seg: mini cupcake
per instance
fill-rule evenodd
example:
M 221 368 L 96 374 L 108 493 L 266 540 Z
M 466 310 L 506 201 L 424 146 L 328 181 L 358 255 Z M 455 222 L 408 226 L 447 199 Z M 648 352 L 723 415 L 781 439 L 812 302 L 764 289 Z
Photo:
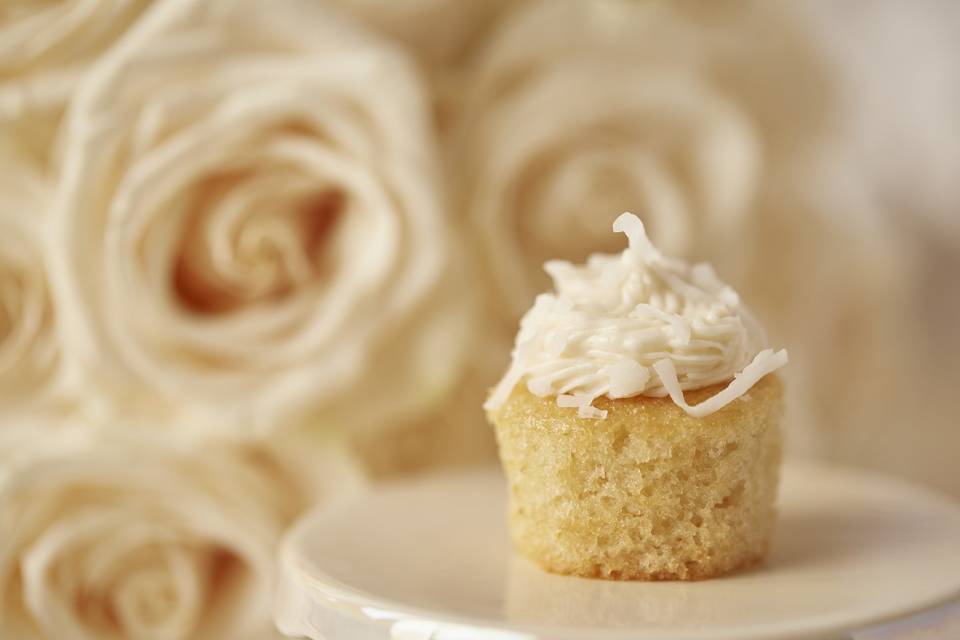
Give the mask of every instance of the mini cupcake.
M 521 322 L 511 366 L 484 406 L 496 430 L 500 454 L 510 489 L 510 527 L 515 549 L 555 573 L 616 579 L 705 579 L 762 560 L 773 530 L 780 455 L 780 421 L 783 410 L 783 387 L 775 371 L 787 363 L 787 353 L 767 348 L 764 333 L 730 287 L 720 282 L 708 264 L 691 265 L 661 255 L 647 239 L 640 219 L 625 212 L 612 227 L 627 234 L 630 246 L 620 255 L 592 255 L 583 266 L 555 260 L 544 266 L 555 282 L 556 294 L 541 294 Z

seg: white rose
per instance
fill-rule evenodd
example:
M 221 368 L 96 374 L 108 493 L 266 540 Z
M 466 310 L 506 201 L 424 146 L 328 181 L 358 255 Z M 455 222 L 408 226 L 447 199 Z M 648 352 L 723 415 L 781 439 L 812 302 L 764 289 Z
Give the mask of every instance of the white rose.
M 613 218 L 629 209 L 643 216 L 655 240 L 667 253 L 683 256 L 697 252 L 700 236 L 723 241 L 746 213 L 754 195 L 759 168 L 760 143 L 748 115 L 704 76 L 694 55 L 682 52 L 672 60 L 662 54 L 669 39 L 680 50 L 691 41 L 693 30 L 669 10 L 628 2 L 538 2 L 513 16 L 493 38 L 477 69 L 475 98 L 467 113 L 469 165 L 465 171 L 471 220 L 477 225 L 511 325 L 547 282 L 540 265 L 551 257 L 579 260 L 595 250 L 617 250 L 619 241 L 609 233 Z
M 0 8 L 0 129 L 6 129 L 17 142 L 25 157 L 45 168 L 50 158 L 56 127 L 69 96 L 91 62 L 114 42 L 144 10 L 150 0 L 74 0 L 66 2 L 5 2 Z
M 54 399 L 60 370 L 61 355 L 55 327 L 55 314 L 50 295 L 46 263 L 43 209 L 47 206 L 49 186 L 40 176 L 25 167 L 0 146 L 0 422 L 11 414 Z
M 418 77 L 402 54 L 316 2 L 282 2 L 174 0 L 158 4 L 92 69 L 74 99 L 65 127 L 65 161 L 55 207 L 54 284 L 64 304 L 64 346 L 93 372 L 103 372 L 112 384 L 158 392 L 171 403 L 205 411 L 206 420 L 234 428 L 240 423 L 269 427 L 298 418 L 334 425 L 371 426 L 412 413 L 446 391 L 461 366 L 466 288 L 452 285 L 459 278 L 436 167 L 428 104 Z
M 463 204 L 481 240 L 494 281 L 494 296 L 511 331 L 535 294 L 549 285 L 540 265 L 552 257 L 580 260 L 593 251 L 619 251 L 621 242 L 610 231 L 612 220 L 626 209 L 642 215 L 655 242 L 669 254 L 692 259 L 712 259 L 736 282 L 743 237 L 754 222 L 756 201 L 770 167 L 801 147 L 806 124 L 803 109 L 815 115 L 811 86 L 804 49 L 789 30 L 789 17 L 756 3 L 719 7 L 702 3 L 646 3 L 629 0 L 547 0 L 526 5 L 506 19 L 478 59 L 468 100 L 459 122 L 458 153 L 466 159 L 460 178 Z M 801 106 L 791 108 L 774 96 L 780 92 Z M 791 68 L 790 82 L 783 86 L 782 68 Z
M 306 494 L 288 470 L 285 460 L 266 450 L 211 445 L 199 450 L 178 450 L 165 441 L 139 439 L 96 441 L 87 430 L 39 430 L 0 433 L 0 630 L 5 638 L 49 637 L 75 640 L 208 638 L 212 640 L 278 637 L 271 624 L 276 545 L 287 525 L 307 505 Z M 341 465 L 340 490 L 353 485 L 351 470 L 336 460 L 314 455 L 312 463 L 333 472 Z

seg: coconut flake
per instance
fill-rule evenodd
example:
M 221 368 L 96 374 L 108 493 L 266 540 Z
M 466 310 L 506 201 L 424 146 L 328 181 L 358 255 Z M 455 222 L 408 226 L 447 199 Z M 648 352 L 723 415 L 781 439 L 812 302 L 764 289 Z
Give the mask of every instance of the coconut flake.
M 676 404 L 687 413 L 695 417 L 703 417 L 717 411 L 736 399 L 743 396 L 763 377 L 786 365 L 788 361 L 788 355 L 785 349 L 775 352 L 771 349 L 765 349 L 758 353 L 750 364 L 737 374 L 724 390 L 696 405 L 691 406 L 686 402 L 678 379 L 673 361 L 669 359 L 663 359 L 654 364 L 653 367 L 672 400 Z
M 578 417 L 592 419 L 605 419 L 607 416 L 607 411 L 598 409 L 592 406 L 594 398 L 586 394 L 578 394 L 572 395 L 562 394 L 557 396 L 557 405 L 562 408 L 578 408 Z
M 613 399 L 630 397 L 641 394 L 644 390 L 651 374 L 648 369 L 632 359 L 623 359 L 602 369 L 602 373 L 609 378 L 609 389 L 606 394 Z

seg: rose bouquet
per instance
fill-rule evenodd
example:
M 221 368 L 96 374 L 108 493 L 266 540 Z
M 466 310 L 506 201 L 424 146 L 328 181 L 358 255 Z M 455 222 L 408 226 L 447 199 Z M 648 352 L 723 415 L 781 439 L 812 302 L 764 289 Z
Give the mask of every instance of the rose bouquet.
M 0 635 L 29 638 L 261 638 L 276 635 L 269 621 L 275 544 L 303 510 L 376 477 L 491 459 L 494 445 L 479 405 L 505 362 L 517 319 L 545 278 L 540 266 L 546 258 L 580 259 L 609 245 L 611 219 L 628 208 L 643 216 L 655 242 L 672 255 L 712 261 L 753 301 L 777 340 L 795 346 L 791 436 L 795 446 L 813 454 L 900 419 L 870 400 L 868 390 L 946 393 L 926 371 L 915 305 L 900 305 L 923 272 L 865 186 L 853 190 L 822 150 L 836 151 L 836 90 L 818 48 L 816 18 L 758 3 L 639 2 L 634 0 L 483 0 L 466 4 L 452 0 L 80 0 L 55 4 L 18 2 L 0 7 L 0 595 Z

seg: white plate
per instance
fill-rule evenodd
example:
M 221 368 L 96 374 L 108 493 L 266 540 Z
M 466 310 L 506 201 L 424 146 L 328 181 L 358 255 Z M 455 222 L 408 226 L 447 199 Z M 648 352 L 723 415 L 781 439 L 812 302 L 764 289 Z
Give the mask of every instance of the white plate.
M 498 470 L 434 476 L 373 491 L 355 501 L 309 515 L 291 531 L 282 549 L 282 578 L 276 620 L 283 633 L 319 640 L 483 640 L 721 639 L 837 638 L 864 626 L 912 613 L 960 595 L 960 507 L 943 497 L 883 476 L 836 468 L 788 465 L 784 470 L 780 501 L 780 521 L 770 558 L 765 565 L 726 577 L 700 582 L 615 582 L 550 575 L 512 553 L 506 532 L 504 482 Z

